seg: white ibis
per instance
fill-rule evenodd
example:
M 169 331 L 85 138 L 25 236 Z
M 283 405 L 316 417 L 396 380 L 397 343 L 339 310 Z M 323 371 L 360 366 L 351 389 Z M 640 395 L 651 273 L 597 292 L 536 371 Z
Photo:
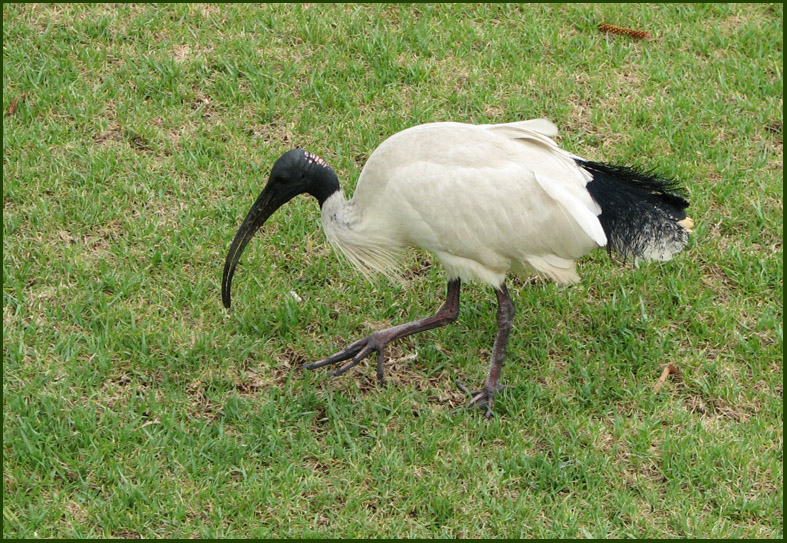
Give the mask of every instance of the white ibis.
M 418 125 L 391 136 L 374 151 L 363 168 L 353 198 L 346 201 L 334 170 L 320 157 L 302 149 L 290 150 L 275 162 L 268 181 L 239 228 L 227 255 L 222 282 L 222 302 L 229 309 L 232 278 L 241 254 L 256 231 L 282 204 L 305 192 L 318 199 L 325 236 L 365 275 L 375 271 L 394 277 L 399 269 L 399 256 L 409 247 L 420 247 L 430 252 L 443 265 L 448 278 L 447 299 L 435 315 L 372 333 L 323 360 L 302 367 L 314 369 L 350 360 L 331 373 L 340 376 L 375 352 L 378 378 L 382 384 L 385 346 L 393 340 L 453 322 L 458 316 L 461 281 L 476 280 L 494 287 L 498 302 L 497 328 L 487 380 L 469 401 L 491 416 L 494 396 L 501 389 L 500 376 L 515 309 L 504 282 L 508 272 L 536 273 L 565 285 L 579 280 L 574 261 L 597 247 L 605 247 L 633 260 L 668 260 L 686 246 L 693 222 L 683 211 L 688 205 L 674 181 L 631 168 L 587 161 L 559 148 L 552 139 L 558 131 L 549 120 L 539 119 L 506 124 L 476 125 L 446 122 Z

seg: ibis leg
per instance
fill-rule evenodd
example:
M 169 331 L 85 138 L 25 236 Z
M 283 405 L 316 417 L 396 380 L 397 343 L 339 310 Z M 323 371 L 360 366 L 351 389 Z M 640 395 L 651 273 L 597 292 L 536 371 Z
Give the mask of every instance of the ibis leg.
M 487 418 L 492 417 L 493 399 L 495 394 L 506 387 L 500 385 L 500 378 L 507 345 L 515 313 L 515 308 L 504 282 L 500 288 L 495 290 L 498 302 L 497 321 L 497 333 L 493 347 L 490 368 L 482 389 L 471 393 L 470 407 L 476 406 L 482 409 Z
M 459 298 L 461 282 L 458 278 L 449 281 L 447 289 L 446 301 L 435 315 L 375 332 L 349 345 L 344 349 L 323 360 L 302 366 L 305 369 L 314 369 L 352 359 L 347 363 L 333 371 L 332 375 L 339 376 L 358 364 L 373 352 L 377 353 L 377 375 L 381 385 L 384 381 L 384 349 L 387 344 L 397 339 L 416 333 L 443 326 L 455 321 L 459 312 Z

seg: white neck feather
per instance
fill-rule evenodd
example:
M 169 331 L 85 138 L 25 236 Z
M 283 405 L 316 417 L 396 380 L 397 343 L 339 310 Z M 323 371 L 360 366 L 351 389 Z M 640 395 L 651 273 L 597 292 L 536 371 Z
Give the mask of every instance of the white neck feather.
M 322 208 L 321 220 L 326 237 L 369 281 L 373 273 L 380 273 L 394 279 L 400 278 L 398 257 L 406 247 L 406 243 L 397 243 L 390 227 L 383 225 L 372 216 L 370 220 L 357 210 L 352 201 L 347 202 L 342 191 L 337 191 L 324 201 Z

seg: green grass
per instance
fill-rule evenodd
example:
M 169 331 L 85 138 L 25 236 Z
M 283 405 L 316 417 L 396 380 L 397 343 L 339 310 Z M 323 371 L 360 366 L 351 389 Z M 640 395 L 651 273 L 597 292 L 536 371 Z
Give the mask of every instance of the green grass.
M 782 537 L 783 531 L 782 307 L 783 294 L 782 5 L 756 5 L 369 6 L 3 5 L 3 109 L 3 156 L 3 536 L 8 537 Z M 518 312 L 503 378 L 515 387 L 500 394 L 491 422 L 466 409 L 453 379 L 479 384 L 485 373 L 494 330 L 495 297 L 486 287 L 468 284 L 457 324 L 398 342 L 389 349 L 388 387 L 376 387 L 373 368 L 365 364 L 340 379 L 296 371 L 297 365 L 324 357 L 367 331 L 432 313 L 442 301 L 445 278 L 426 253 L 412 252 L 405 284 L 366 283 L 324 243 L 315 201 L 299 197 L 275 216 L 248 248 L 235 278 L 233 310 L 220 306 L 220 276 L 228 244 L 279 154 L 297 145 L 319 153 L 335 167 L 349 194 L 368 155 L 386 136 L 428 121 L 505 122 L 542 116 L 561 127 L 560 145 L 583 157 L 658 168 L 687 185 L 697 226 L 690 248 L 672 262 L 633 269 L 597 252 L 581 262 L 582 284 L 566 288 L 516 277 L 510 284 Z M 598 32 L 600 21 L 650 31 L 654 39 L 643 41 Z M 652 389 L 668 362 L 681 369 L 657 394 Z

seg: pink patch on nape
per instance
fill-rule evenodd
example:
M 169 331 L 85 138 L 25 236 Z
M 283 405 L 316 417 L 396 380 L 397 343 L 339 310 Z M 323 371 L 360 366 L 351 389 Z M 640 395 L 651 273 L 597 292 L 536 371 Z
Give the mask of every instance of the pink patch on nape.
M 329 168 L 327 162 L 320 157 L 310 152 L 306 151 L 304 153 L 309 163 L 316 163 L 324 167 Z

